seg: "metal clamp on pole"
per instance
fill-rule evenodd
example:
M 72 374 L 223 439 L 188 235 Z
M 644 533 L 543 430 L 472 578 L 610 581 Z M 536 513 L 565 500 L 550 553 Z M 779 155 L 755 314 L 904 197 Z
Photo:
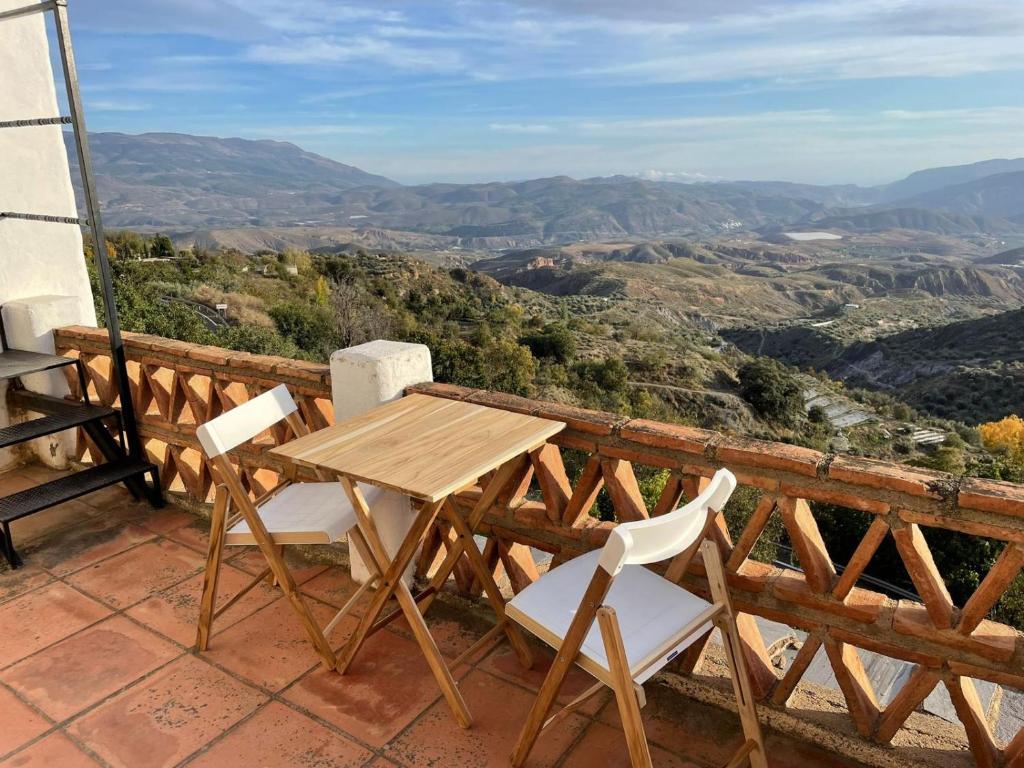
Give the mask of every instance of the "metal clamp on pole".
M 41 118 L 23 119 L 7 121 L 0 121 L 0 128 L 26 127 L 67 124 L 72 124 L 72 118 L 69 116 L 57 116 L 59 117 Z
M 75 217 L 70 217 L 12 212 L 0 212 L 0 219 L 4 218 L 55 223 L 74 224 L 82 226 L 89 226 L 89 220 Z

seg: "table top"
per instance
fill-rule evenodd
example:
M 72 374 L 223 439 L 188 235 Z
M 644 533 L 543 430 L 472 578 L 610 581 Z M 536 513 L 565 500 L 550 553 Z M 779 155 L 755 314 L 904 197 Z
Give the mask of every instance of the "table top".
M 8 348 L 0 351 L 0 380 L 10 379 L 34 373 L 53 369 L 76 363 L 74 358 Z
M 430 502 L 437 501 L 476 482 L 481 476 L 514 458 L 539 447 L 565 427 L 563 423 L 469 403 L 414 393 L 353 418 L 302 437 L 270 450 L 272 454 L 302 466 L 344 476 Z

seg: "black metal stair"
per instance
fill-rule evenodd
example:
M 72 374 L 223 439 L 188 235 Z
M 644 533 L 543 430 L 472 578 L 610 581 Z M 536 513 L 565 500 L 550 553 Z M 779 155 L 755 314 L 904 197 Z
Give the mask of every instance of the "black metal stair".
M 0 449 L 33 439 L 83 425 L 87 423 L 117 416 L 118 412 L 114 408 L 61 401 L 71 407 L 61 408 L 58 412 L 28 421 L 6 427 L 0 428 Z M 15 402 L 21 400 L 18 393 L 10 398 Z
M 7 394 L 10 406 L 43 415 L 28 421 L 0 428 L 0 449 L 68 429 L 82 427 L 103 456 L 104 463 L 16 493 L 0 498 L 0 549 L 12 567 L 17 568 L 22 562 L 13 545 L 10 526 L 13 521 L 119 482 L 124 482 L 135 498 L 147 497 L 154 506 L 163 506 L 157 467 L 151 463 L 126 451 L 121 412 L 110 407 L 75 401 L 29 391 L 20 387 L 20 376 L 69 365 L 77 366 L 83 392 L 85 382 L 80 362 L 70 358 L 6 349 L 0 352 L 0 379 L 13 379 L 14 385 Z M 146 483 L 144 478 L 148 473 L 152 482 Z
M 104 463 L 16 493 L 0 498 L 0 523 L 7 523 L 61 503 L 143 474 L 152 470 L 154 466 L 148 462 L 133 460 L 127 457 L 118 461 Z

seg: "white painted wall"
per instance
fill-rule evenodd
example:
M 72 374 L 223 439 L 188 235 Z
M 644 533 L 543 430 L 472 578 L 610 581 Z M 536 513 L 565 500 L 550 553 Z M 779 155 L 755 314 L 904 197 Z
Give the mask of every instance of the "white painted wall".
M 62 320 L 96 326 L 96 318 L 82 250 L 82 232 L 73 225 L 0 219 L 0 303 L 47 296 L 70 297 L 71 310 L 66 299 L 60 299 Z M 60 126 L 0 129 L 0 210 L 66 216 L 78 215 Z M 0 120 L 58 116 L 54 71 L 51 67 L 46 25 L 53 26 L 47 13 L 0 21 Z M 8 339 L 12 345 L 46 352 L 53 339 Z M 0 11 L 19 7 L 32 0 L 0 0 Z M 10 417 L 0 390 L 0 425 L 9 423 Z M 0 451 L 0 468 L 18 458 L 11 451 Z

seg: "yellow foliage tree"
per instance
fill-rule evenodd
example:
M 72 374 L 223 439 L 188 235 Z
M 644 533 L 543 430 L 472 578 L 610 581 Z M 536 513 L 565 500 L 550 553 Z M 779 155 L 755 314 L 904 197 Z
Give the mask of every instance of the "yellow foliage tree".
M 1019 461 L 1024 461 L 1024 421 L 1018 415 L 1011 415 L 1001 420 L 982 424 L 978 428 L 983 444 L 989 451 L 994 452 L 1004 453 Z
M 314 289 L 315 293 L 315 301 L 318 306 L 326 306 L 330 297 L 330 287 L 325 277 L 321 275 L 316 280 Z

